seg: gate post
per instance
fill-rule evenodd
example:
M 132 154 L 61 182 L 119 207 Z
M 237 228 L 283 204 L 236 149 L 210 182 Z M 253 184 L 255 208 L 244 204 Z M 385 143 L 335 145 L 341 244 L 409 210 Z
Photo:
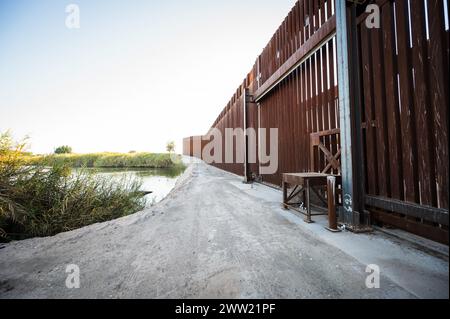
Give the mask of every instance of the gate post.
M 251 176 L 249 176 L 249 172 L 248 153 L 248 146 L 247 125 L 248 125 L 247 116 L 248 105 L 250 98 L 249 90 L 246 86 L 244 89 L 243 98 L 243 119 L 244 141 L 244 183 L 248 183 L 251 182 Z
M 347 16 L 347 1 L 343 0 L 335 0 L 336 12 L 336 33 L 337 55 L 338 82 L 339 98 L 339 113 L 341 148 L 342 201 L 343 206 L 341 207 L 338 220 L 350 230 L 358 232 L 370 230 L 368 214 L 364 209 L 361 193 L 364 191 L 361 187 L 362 176 L 357 167 L 353 165 L 353 161 L 356 157 L 360 162 L 362 158 L 362 149 L 356 136 L 360 136 L 358 129 L 359 125 L 354 125 L 352 115 L 359 115 L 359 104 L 356 100 L 350 101 L 350 95 L 351 85 L 353 82 L 353 95 L 355 96 L 360 93 L 355 91 L 355 82 L 358 81 L 355 70 L 358 64 L 357 56 L 356 52 L 349 52 L 349 48 L 355 49 L 356 46 L 350 45 L 348 36 L 349 30 Z M 349 64 L 350 58 L 354 59 L 351 70 Z M 352 113 L 352 102 L 355 109 Z M 355 19 L 353 13 L 351 19 Z M 351 73 L 353 78 L 349 78 Z M 354 27 L 352 32 L 356 31 Z M 351 142 L 354 141 L 355 145 Z

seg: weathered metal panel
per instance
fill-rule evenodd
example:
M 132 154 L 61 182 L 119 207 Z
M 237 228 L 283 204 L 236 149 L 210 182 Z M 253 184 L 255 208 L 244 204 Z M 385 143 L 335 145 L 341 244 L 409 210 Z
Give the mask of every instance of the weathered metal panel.
M 275 174 L 263 175 L 261 180 L 276 185 L 281 185 L 281 174 L 288 172 L 306 172 L 311 170 L 312 165 L 310 157 L 310 133 L 337 128 L 338 119 L 336 109 L 337 92 L 335 80 L 328 77 L 334 77 L 334 67 L 333 54 L 331 54 L 328 63 L 326 58 L 328 46 L 333 51 L 335 43 L 332 38 L 302 63 L 273 89 L 259 101 L 261 114 L 261 127 L 268 128 L 278 128 L 279 151 L 278 149 L 279 162 L 278 170 Z M 323 155 L 318 152 L 314 159 L 314 166 L 317 171 L 324 167 L 325 161 Z M 266 131 L 267 150 L 269 148 L 270 132 Z M 337 140 L 329 138 L 328 145 L 334 142 L 337 150 Z M 330 81 L 330 87 L 327 86 Z M 330 107 L 333 111 L 329 111 Z
M 360 123 L 354 123 L 356 130 L 361 130 L 363 153 L 362 167 L 365 199 L 368 208 L 372 210 L 374 219 L 386 223 L 390 221 L 398 227 L 404 222 L 404 228 L 435 239 L 442 238 L 442 233 L 448 231 L 448 223 L 435 222 L 443 220 L 426 215 L 430 207 L 448 212 L 448 107 L 449 103 L 448 90 L 449 31 L 445 29 L 443 0 L 412 1 L 404 0 L 377 0 L 381 14 L 381 29 L 368 29 L 364 26 L 367 15 L 362 8 L 358 17 L 358 34 L 350 37 L 357 40 L 361 98 Z M 258 133 L 255 147 L 261 152 L 261 128 L 266 128 L 266 151 L 270 137 L 269 128 L 279 128 L 278 172 L 260 176 L 264 182 L 281 185 L 281 173 L 310 171 L 313 166 L 318 172 L 326 162 L 322 152 L 310 154 L 310 133 L 340 128 L 338 93 L 336 51 L 334 0 L 299 0 L 262 51 L 246 78 L 211 126 L 222 132 L 222 151 L 225 144 L 225 128 L 256 128 Z M 341 145 L 337 134 L 324 137 L 322 142 L 334 155 Z M 244 163 L 225 163 L 212 164 L 239 175 L 244 175 Z M 192 144 L 198 137 L 183 140 L 183 154 L 192 154 Z M 247 164 L 249 175 L 259 176 L 261 162 Z M 413 216 L 397 210 L 403 207 L 415 207 Z M 384 212 L 375 209 L 380 202 L 379 198 L 383 199 Z M 241 145 L 234 145 L 233 158 Z M 429 234 L 434 229 L 439 229 L 439 235 Z M 246 88 L 249 95 L 244 99 Z M 201 143 L 202 150 L 207 141 Z M 441 219 L 449 215 L 441 214 Z
M 432 117 L 431 121 L 433 126 L 432 131 L 434 143 L 434 153 L 436 184 L 437 207 L 449 208 L 448 197 L 449 199 L 449 191 L 448 186 L 449 180 L 448 159 L 449 161 L 448 146 L 448 116 L 449 98 L 448 89 L 449 85 L 448 78 L 448 55 L 444 54 L 448 51 L 448 44 L 449 32 L 445 32 L 443 0 L 427 0 L 428 9 L 429 35 L 428 47 L 427 47 L 429 66 L 430 101 Z
M 361 69 L 363 89 L 363 122 L 361 126 L 364 131 L 363 140 L 365 151 L 365 159 L 366 203 L 372 212 L 374 207 L 384 210 L 384 213 L 379 210 L 372 216 L 376 222 L 388 223 L 436 240 L 442 237 L 442 232 L 448 232 L 448 89 L 448 45 L 449 31 L 445 30 L 443 0 L 414 1 L 396 0 L 394 1 L 376 1 L 381 7 L 381 29 L 369 29 L 365 27 L 364 15 L 361 15 L 359 28 L 361 43 Z M 441 212 L 438 219 L 435 212 Z
M 194 157 L 201 159 L 202 157 L 202 151 L 205 144 L 205 141 L 203 141 L 203 136 L 199 135 L 201 136 L 195 136 L 187 137 L 183 139 L 183 155 Z

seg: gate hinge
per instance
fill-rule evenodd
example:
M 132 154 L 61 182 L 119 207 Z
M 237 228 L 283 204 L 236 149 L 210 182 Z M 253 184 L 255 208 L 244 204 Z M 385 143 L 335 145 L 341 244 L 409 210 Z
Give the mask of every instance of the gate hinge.
M 363 122 L 361 124 L 361 128 L 364 129 L 371 128 L 375 128 L 379 127 L 378 122 L 377 120 L 369 120 L 371 121 Z

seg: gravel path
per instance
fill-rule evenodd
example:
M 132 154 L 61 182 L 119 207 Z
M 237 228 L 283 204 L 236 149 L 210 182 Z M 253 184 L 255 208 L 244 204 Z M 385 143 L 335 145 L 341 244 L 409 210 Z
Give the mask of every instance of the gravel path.
M 201 163 L 190 165 L 178 182 L 174 190 L 161 202 L 150 209 L 122 218 L 50 237 L 33 239 L 7 244 L 0 251 L 0 298 L 287 298 L 389 298 L 412 297 L 407 291 L 384 278 L 381 289 L 367 289 L 365 285 L 365 266 L 341 251 L 326 244 L 274 211 L 273 207 L 259 198 L 247 194 L 235 185 L 241 180 L 233 175 Z M 80 267 L 81 288 L 68 290 L 65 285 L 67 264 L 76 264 Z

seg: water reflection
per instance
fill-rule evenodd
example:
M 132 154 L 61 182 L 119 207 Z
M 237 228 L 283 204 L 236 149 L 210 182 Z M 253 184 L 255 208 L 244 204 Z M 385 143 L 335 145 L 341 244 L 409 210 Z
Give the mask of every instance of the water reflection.
M 152 193 L 145 196 L 147 202 L 146 206 L 149 207 L 163 199 L 173 188 L 178 178 L 183 173 L 184 168 L 176 167 L 178 168 L 153 168 L 149 169 L 145 168 L 89 168 L 88 170 L 100 177 L 119 181 L 124 178 L 138 178 L 142 180 L 141 191 L 151 191 Z

